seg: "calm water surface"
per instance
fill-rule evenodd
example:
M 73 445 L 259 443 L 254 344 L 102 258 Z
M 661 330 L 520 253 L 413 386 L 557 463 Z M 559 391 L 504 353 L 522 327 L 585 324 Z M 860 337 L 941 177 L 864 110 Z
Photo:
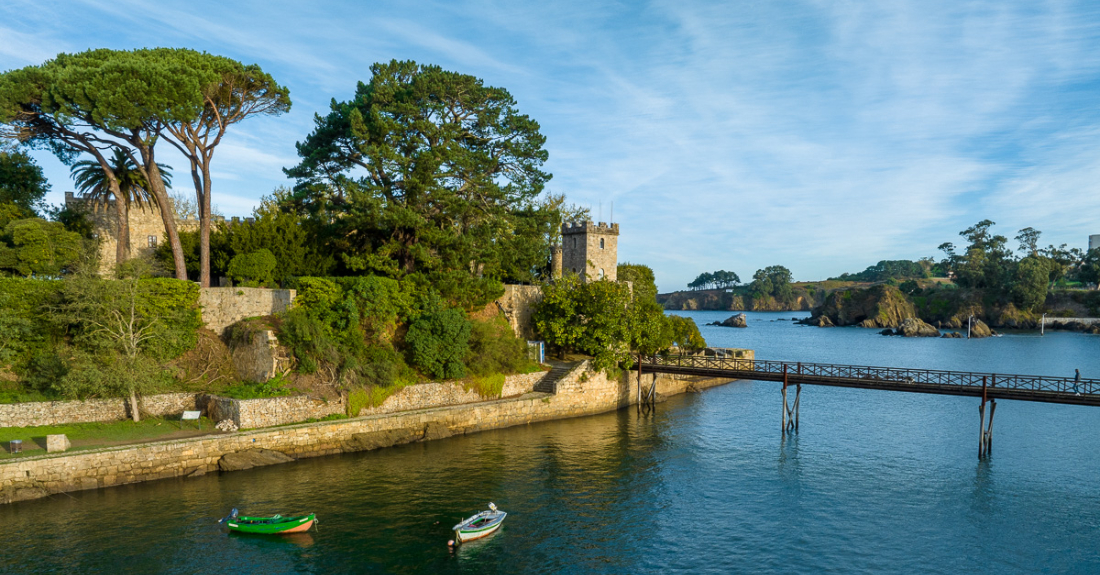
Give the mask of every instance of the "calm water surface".
M 783 439 L 780 433 L 780 393 L 775 383 L 737 382 L 701 393 L 679 396 L 659 405 L 655 416 L 638 416 L 632 408 L 606 415 L 532 425 L 371 452 L 305 460 L 283 466 L 85 492 L 1 507 L 0 571 L 7 573 L 106 572 L 183 573 L 651 573 L 675 571 L 697 573 L 1100 573 L 1100 408 L 999 401 L 992 460 L 978 462 L 976 399 L 804 386 L 800 435 Z M 1100 376 L 1100 335 L 1015 333 L 982 341 L 889 338 L 856 328 L 821 329 L 792 325 L 787 314 L 750 313 L 749 329 L 701 328 L 711 345 L 754 348 L 758 358 L 1060 375 Z M 234 506 L 253 514 L 316 511 L 321 519 L 318 531 L 284 538 L 233 537 L 220 531 L 214 521 Z M 450 553 L 444 545 L 456 520 L 483 508 L 490 499 L 510 513 L 500 533 Z M 729 316 L 729 312 L 684 312 L 700 324 Z

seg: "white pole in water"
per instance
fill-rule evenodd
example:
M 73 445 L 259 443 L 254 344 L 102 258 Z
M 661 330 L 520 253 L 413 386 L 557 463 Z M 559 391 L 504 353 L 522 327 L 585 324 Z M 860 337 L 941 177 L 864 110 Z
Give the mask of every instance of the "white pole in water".
M 973 318 L 973 315 L 972 315 L 968 317 L 968 327 L 967 338 L 970 339 L 971 337 L 971 322 Z
M 1046 313 L 1044 313 L 1043 315 L 1042 313 L 1041 326 L 1041 336 L 1046 334 L 1045 333 L 1045 319 Z

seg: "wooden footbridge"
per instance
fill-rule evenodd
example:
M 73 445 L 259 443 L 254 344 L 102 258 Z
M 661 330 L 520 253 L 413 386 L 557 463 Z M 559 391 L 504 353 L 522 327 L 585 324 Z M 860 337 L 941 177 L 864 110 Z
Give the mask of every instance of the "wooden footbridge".
M 993 418 L 997 399 L 1100 406 L 1100 380 L 1078 378 L 865 366 L 760 360 L 726 356 L 722 350 L 712 350 L 716 355 L 688 355 L 670 354 L 638 357 L 638 373 L 657 373 L 782 382 L 783 407 L 782 428 L 785 432 L 797 432 L 800 395 L 802 384 L 977 397 L 980 401 L 980 429 L 979 458 L 988 456 L 991 451 Z M 639 379 L 640 404 L 653 401 L 655 392 L 653 387 L 646 392 L 641 391 Z M 788 389 L 791 385 L 795 387 L 793 403 L 788 403 Z

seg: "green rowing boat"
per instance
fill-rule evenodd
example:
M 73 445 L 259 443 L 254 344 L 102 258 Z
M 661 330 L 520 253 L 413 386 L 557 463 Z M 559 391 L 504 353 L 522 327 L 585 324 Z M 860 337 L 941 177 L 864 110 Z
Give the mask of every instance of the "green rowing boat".
M 308 515 L 284 517 L 278 514 L 270 517 L 259 517 L 239 516 L 237 510 L 233 509 L 229 516 L 221 520 L 230 531 L 254 534 L 284 534 L 306 532 L 317 521 L 314 513 Z

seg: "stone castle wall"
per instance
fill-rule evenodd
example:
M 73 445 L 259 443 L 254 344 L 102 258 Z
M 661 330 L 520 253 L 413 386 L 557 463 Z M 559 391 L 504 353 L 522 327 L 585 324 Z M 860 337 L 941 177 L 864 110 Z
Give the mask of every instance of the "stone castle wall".
M 540 286 L 534 285 L 505 285 L 503 295 L 495 302 L 510 324 L 517 337 L 529 340 L 538 339 L 532 324 L 531 319 L 535 307 L 542 299 L 542 291 Z
M 574 224 L 568 223 L 562 225 L 563 247 L 562 264 L 564 273 L 576 273 L 586 280 L 594 280 L 605 278 L 611 281 L 617 281 L 617 242 L 619 234 L 619 225 L 614 223 L 610 224 L 604 223 L 583 222 Z
M 114 200 L 98 203 L 76 196 L 71 192 L 65 192 L 65 206 L 84 211 L 92 222 L 99 243 L 100 271 L 105 273 L 113 268 L 116 263 L 116 252 L 118 240 L 118 228 Z M 159 208 L 154 205 L 141 205 L 131 204 L 128 214 L 130 241 L 130 252 L 133 257 L 151 256 L 159 243 L 164 241 L 166 233 Z M 182 232 L 199 230 L 199 223 L 197 219 L 176 219 L 177 231 Z
M 129 417 L 128 400 L 121 398 L 79 400 L 77 401 L 61 401 L 0 404 L 0 427 L 28 427 L 77 423 L 101 422 L 122 420 Z M 146 396 L 139 398 L 139 409 L 143 415 L 158 416 L 178 415 L 185 411 L 198 409 L 197 395 L 193 393 L 172 393 Z
M 228 326 L 246 318 L 270 315 L 283 312 L 290 308 L 296 295 L 296 291 L 291 289 L 277 289 L 234 287 L 211 287 L 201 289 L 199 299 L 203 320 L 207 327 L 221 335 Z
M 311 457 L 363 450 L 412 441 L 419 441 L 537 422 L 600 413 L 617 409 L 637 400 L 637 375 L 625 372 L 621 378 L 610 380 L 603 374 L 576 369 L 567 377 L 568 381 L 557 394 L 533 393 L 514 398 L 371 416 L 131 446 L 12 459 L 0 463 L 0 503 L 32 499 L 62 492 L 113 486 L 150 480 L 201 474 L 215 470 L 224 455 L 261 449 L 277 451 L 295 458 Z M 654 385 L 664 395 L 715 385 L 723 381 L 648 375 L 641 378 L 643 391 Z

